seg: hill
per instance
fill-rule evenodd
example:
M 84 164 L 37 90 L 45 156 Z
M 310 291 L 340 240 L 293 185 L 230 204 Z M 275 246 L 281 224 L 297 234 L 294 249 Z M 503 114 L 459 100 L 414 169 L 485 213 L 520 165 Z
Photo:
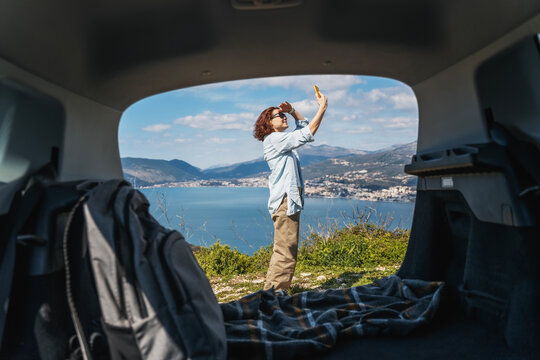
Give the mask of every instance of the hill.
M 416 152 L 416 141 L 407 144 L 395 146 L 387 150 L 351 156 L 344 159 L 330 159 L 303 167 L 303 174 L 305 179 L 314 179 L 327 176 L 341 176 L 350 175 L 351 173 L 370 174 L 367 178 L 362 180 L 372 183 L 383 183 L 388 182 L 387 186 L 396 182 L 391 180 L 397 177 L 401 178 L 405 175 L 403 169 L 405 164 L 409 163 L 413 154 Z
M 166 160 L 135 158 L 122 158 L 122 163 L 125 179 L 140 186 L 156 185 L 166 183 L 187 181 L 194 180 L 227 179 L 237 179 L 261 174 L 269 171 L 268 165 L 262 157 L 254 160 L 220 167 L 215 167 L 204 170 L 195 167 L 184 161 L 178 160 Z M 323 145 L 316 146 L 306 145 L 299 149 L 299 156 L 301 157 L 303 166 L 313 163 L 319 162 L 331 158 L 340 158 L 362 154 L 366 154 L 366 151 Z
M 255 175 L 270 171 L 265 160 L 261 157 L 251 161 L 244 162 L 222 167 L 217 167 L 204 170 L 204 172 L 209 178 L 216 179 L 230 179 L 241 178 Z M 339 158 L 369 153 L 366 151 L 326 145 L 321 145 L 315 146 L 307 144 L 299 148 L 298 152 L 304 166 L 331 158 Z
M 331 182 L 336 187 L 346 188 L 350 185 L 357 189 L 361 188 L 373 190 L 385 189 L 394 186 L 416 186 L 416 178 L 404 173 L 403 167 L 410 162 L 412 156 L 416 151 L 416 141 L 410 143 L 394 147 L 390 150 L 360 155 L 351 156 L 344 159 L 329 159 L 318 163 L 306 166 L 301 170 L 305 178 L 309 185 L 322 187 L 322 185 L 328 186 Z
M 412 143 L 396 146 L 391 149 L 368 154 L 352 156 L 342 159 L 330 159 L 304 167 L 303 171 L 306 187 L 306 194 L 310 196 L 335 197 L 351 197 L 371 201 L 412 201 L 415 196 L 416 177 L 405 174 L 403 169 L 405 164 L 409 163 L 412 155 L 416 152 L 416 141 Z
M 405 175 L 403 171 L 404 165 L 410 162 L 410 158 L 416 152 L 416 141 L 402 145 L 396 145 L 388 148 L 373 152 L 324 145 L 316 146 L 305 145 L 298 150 L 302 162 L 304 179 L 311 185 L 318 187 L 332 183 L 334 187 L 353 185 L 357 188 L 376 190 L 400 185 L 411 186 L 415 185 L 415 178 Z M 230 165 L 202 170 L 182 160 L 165 160 L 134 158 L 122 158 L 125 178 L 137 186 L 144 186 L 183 182 L 206 180 L 225 180 L 265 177 L 269 171 L 267 163 L 262 158 Z
M 137 186 L 145 186 L 172 182 L 202 179 L 206 178 L 205 174 L 198 168 L 191 165 L 184 161 L 175 159 L 171 161 L 154 159 L 134 158 L 128 157 L 121 159 L 125 179 Z

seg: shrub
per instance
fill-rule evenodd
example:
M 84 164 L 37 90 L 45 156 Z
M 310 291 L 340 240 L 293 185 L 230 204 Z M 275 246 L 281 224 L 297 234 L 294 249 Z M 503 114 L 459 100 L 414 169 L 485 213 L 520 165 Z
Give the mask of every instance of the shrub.
M 236 248 L 231 249 L 229 245 L 221 244 L 219 240 L 207 248 L 202 248 L 194 254 L 207 276 L 214 275 L 227 275 L 244 274 L 255 270 L 253 258 L 240 252 Z
M 304 266 L 331 267 L 354 267 L 399 265 L 403 260 L 407 247 L 410 232 L 406 230 L 388 230 L 389 222 L 381 221 L 377 224 L 369 221 L 369 217 L 362 214 L 351 219 L 345 228 L 339 229 L 335 226 L 322 228 L 326 231 L 312 231 L 306 240 L 302 242 L 299 249 L 297 266 L 300 268 Z M 220 244 L 219 240 L 208 248 L 198 248 L 195 254 L 202 268 L 208 276 L 217 275 L 235 275 L 253 272 L 265 272 L 268 268 L 273 249 L 273 244 L 263 247 L 250 256 L 239 252 L 236 248 L 231 249 L 229 245 Z
M 367 223 L 352 224 L 347 228 L 334 231 L 331 235 L 325 237 L 315 233 L 310 234 L 307 240 L 301 245 L 299 253 L 299 263 L 315 266 L 343 266 L 358 267 L 368 265 L 396 265 L 401 263 L 405 254 L 408 242 L 409 232 L 401 230 L 390 231 L 379 225 Z
M 352 234 L 342 234 L 327 238 L 311 233 L 307 241 L 302 244 L 299 250 L 299 263 L 314 266 L 347 266 L 358 267 L 363 265 L 366 245 L 364 241 L 359 237 Z
M 370 241 L 366 257 L 366 263 L 372 265 L 399 265 L 403 261 L 407 248 L 409 236 L 409 232 L 398 231 L 400 232 L 387 232 L 383 234 L 378 234 L 378 236 Z
M 254 253 L 251 257 L 253 261 L 254 271 L 263 272 L 267 270 L 269 266 L 270 261 L 273 251 L 273 244 L 267 245 L 269 246 L 262 247 Z

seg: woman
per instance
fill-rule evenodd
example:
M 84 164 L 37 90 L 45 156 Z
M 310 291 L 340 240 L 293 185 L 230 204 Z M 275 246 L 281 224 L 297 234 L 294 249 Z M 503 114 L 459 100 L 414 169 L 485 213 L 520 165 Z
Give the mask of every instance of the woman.
M 298 246 L 300 212 L 303 208 L 303 182 L 298 154 L 294 149 L 314 140 L 314 136 L 318 129 L 327 108 L 327 98 L 322 94 L 317 99 L 319 106 L 318 112 L 313 119 L 309 122 L 286 101 L 282 103 L 277 107 L 271 107 L 264 110 L 255 123 L 254 137 L 263 142 L 264 156 L 271 170 L 269 181 L 270 197 L 268 203 L 268 208 L 274 224 L 274 246 L 264 288 L 266 290 L 272 288 L 286 291 L 289 287 L 295 270 Z M 291 132 L 284 132 L 288 127 L 286 112 L 294 117 L 296 124 L 296 129 Z

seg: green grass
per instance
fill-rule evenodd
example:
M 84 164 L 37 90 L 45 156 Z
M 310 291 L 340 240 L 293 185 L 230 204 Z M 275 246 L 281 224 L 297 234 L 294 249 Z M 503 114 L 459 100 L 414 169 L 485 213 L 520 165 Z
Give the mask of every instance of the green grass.
M 334 226 L 319 227 L 319 231 L 314 231 L 300 244 L 296 269 L 289 293 L 292 294 L 309 290 L 316 291 L 365 285 L 376 279 L 393 274 L 400 265 L 405 254 L 410 233 L 404 229 L 389 230 L 390 219 L 381 219 L 375 224 L 370 221 L 369 214 L 357 212 L 347 219 L 347 225 L 341 229 Z M 195 252 L 198 261 L 209 278 L 219 302 L 232 301 L 263 288 L 266 273 L 272 252 L 272 246 L 263 247 L 251 255 L 244 254 L 219 241 L 207 248 L 198 248 Z

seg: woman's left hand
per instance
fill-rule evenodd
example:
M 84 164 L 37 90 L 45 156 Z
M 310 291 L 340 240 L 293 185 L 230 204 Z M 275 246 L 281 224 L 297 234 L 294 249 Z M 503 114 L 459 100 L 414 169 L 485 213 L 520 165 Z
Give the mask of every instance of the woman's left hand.
M 290 113 L 293 107 L 292 106 L 289 102 L 285 101 L 278 105 L 282 112 L 286 113 Z

